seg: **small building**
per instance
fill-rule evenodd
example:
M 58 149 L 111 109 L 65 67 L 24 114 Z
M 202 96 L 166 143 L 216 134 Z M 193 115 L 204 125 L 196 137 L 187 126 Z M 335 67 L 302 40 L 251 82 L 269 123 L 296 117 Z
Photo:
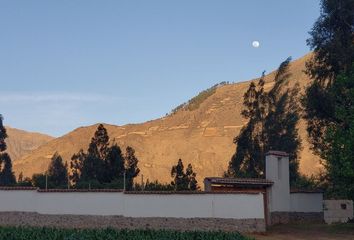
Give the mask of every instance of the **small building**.
M 270 151 L 266 154 L 265 167 L 266 175 L 264 179 L 260 178 L 230 178 L 208 177 L 204 178 L 204 183 L 205 191 L 216 192 L 245 192 L 262 193 L 264 201 L 264 213 L 266 224 L 271 225 L 280 223 L 297 222 L 304 222 L 308 221 L 313 222 L 323 222 L 323 191 L 312 191 L 295 189 L 291 190 L 290 188 L 289 173 L 289 157 L 287 153 L 279 151 Z
M 237 191 L 244 192 L 266 192 L 267 188 L 273 185 L 273 182 L 266 179 L 248 178 L 231 178 L 211 177 L 207 177 L 204 179 L 204 183 L 205 191 L 222 192 L 239 192 Z
M 349 220 L 353 219 L 353 201 L 351 200 L 325 200 L 324 203 L 324 218 L 325 222 L 329 224 L 336 223 L 344 223 L 348 221 Z

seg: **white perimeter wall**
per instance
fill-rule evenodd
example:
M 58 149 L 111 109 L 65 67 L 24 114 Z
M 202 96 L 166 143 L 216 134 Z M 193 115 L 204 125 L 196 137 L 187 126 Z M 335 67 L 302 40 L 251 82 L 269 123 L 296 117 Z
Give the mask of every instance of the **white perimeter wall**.
M 63 214 L 86 215 L 119 215 L 129 217 L 151 217 L 208 218 L 259 219 L 264 219 L 263 194 L 125 194 L 121 192 L 38 192 L 35 190 L 0 190 L 0 212 L 12 211 L 27 212 L 37 212 L 43 214 Z
M 321 193 L 291 193 L 290 196 L 290 211 L 293 212 L 322 212 L 323 210 L 323 194 Z

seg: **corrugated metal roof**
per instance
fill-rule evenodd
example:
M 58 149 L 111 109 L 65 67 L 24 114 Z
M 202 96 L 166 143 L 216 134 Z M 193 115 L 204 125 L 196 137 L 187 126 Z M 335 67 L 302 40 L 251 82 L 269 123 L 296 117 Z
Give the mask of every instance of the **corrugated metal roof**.
M 273 183 L 273 182 L 266 179 L 256 178 L 230 178 L 212 177 L 208 177 L 204 179 L 211 182 L 211 183 L 218 184 L 232 184 L 239 185 L 237 184 L 244 185 L 272 185 Z

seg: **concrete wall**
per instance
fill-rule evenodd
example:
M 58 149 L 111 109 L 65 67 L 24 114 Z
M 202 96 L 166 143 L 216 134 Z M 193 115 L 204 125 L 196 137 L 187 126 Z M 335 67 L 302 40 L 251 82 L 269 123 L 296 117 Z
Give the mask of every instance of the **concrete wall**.
M 219 218 L 242 219 L 264 219 L 264 215 L 263 198 L 262 194 L 249 194 L 245 193 L 239 194 L 226 193 L 210 194 L 125 194 L 121 192 L 38 192 L 35 190 L 0 190 L 0 212 L 36 212 L 42 214 L 60 214 L 87 215 L 118 215 L 128 217 L 164 217 L 187 218 Z
M 290 211 L 293 212 L 302 212 L 306 213 L 315 212 L 323 212 L 323 194 L 321 193 L 291 193 L 290 196 Z
M 16 191 L 17 190 L 11 191 L 4 191 L 0 190 L 0 212 L 12 211 L 25 212 L 33 212 L 36 208 L 37 210 L 37 202 L 34 200 L 38 198 L 38 192 L 34 190 Z
M 347 222 L 349 218 L 350 219 L 353 219 L 353 201 L 351 200 L 325 200 L 324 203 L 324 216 L 325 222 L 331 224 L 331 223 L 342 222 Z
M 35 195 L 33 200 L 35 208 L 35 212 L 43 214 L 63 214 L 86 215 L 124 215 L 124 208 L 125 200 L 123 192 L 40 192 Z

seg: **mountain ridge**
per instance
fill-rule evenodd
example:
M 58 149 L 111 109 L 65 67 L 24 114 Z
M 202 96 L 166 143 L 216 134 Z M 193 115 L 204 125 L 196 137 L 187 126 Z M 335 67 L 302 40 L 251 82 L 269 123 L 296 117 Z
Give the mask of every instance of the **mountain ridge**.
M 134 148 L 139 159 L 139 166 L 145 179 L 152 181 L 158 179 L 163 182 L 169 182 L 171 166 L 181 157 L 185 165 L 191 162 L 196 173 L 200 184 L 205 176 L 219 176 L 226 170 L 228 162 L 236 148 L 232 141 L 246 121 L 242 118 L 240 113 L 242 108 L 243 94 L 247 89 L 250 82 L 258 79 L 253 80 L 222 85 L 216 88 L 215 92 L 203 100 L 195 110 L 180 109 L 176 112 L 160 118 L 140 123 L 128 124 L 121 126 L 105 124 L 111 140 L 116 142 L 123 148 L 129 145 Z M 86 150 L 98 124 L 85 127 L 80 127 L 60 137 L 50 141 L 28 154 L 14 161 L 14 169 L 17 175 L 22 171 L 25 176 L 30 176 L 34 173 L 46 171 L 51 156 L 57 150 L 63 157 L 65 161 L 69 162 L 72 155 L 82 149 Z M 303 140 L 303 148 L 301 152 L 300 169 L 302 173 L 308 174 L 315 173 L 320 168 L 319 159 L 313 155 L 309 149 L 309 144 L 306 140 L 306 126 L 303 119 L 299 124 L 299 132 Z M 296 79 L 303 89 L 310 81 L 304 72 L 306 60 L 312 55 L 308 54 L 303 57 L 294 61 L 289 65 L 292 76 L 289 83 L 289 87 L 294 86 Z M 270 89 L 273 83 L 274 71 L 265 76 L 265 90 Z
M 42 145 L 55 138 L 49 135 L 37 132 L 32 132 L 19 129 L 8 126 L 5 127 L 7 131 L 8 137 L 5 141 L 8 147 L 7 151 L 12 159 L 15 161 L 24 155 L 28 154 Z

